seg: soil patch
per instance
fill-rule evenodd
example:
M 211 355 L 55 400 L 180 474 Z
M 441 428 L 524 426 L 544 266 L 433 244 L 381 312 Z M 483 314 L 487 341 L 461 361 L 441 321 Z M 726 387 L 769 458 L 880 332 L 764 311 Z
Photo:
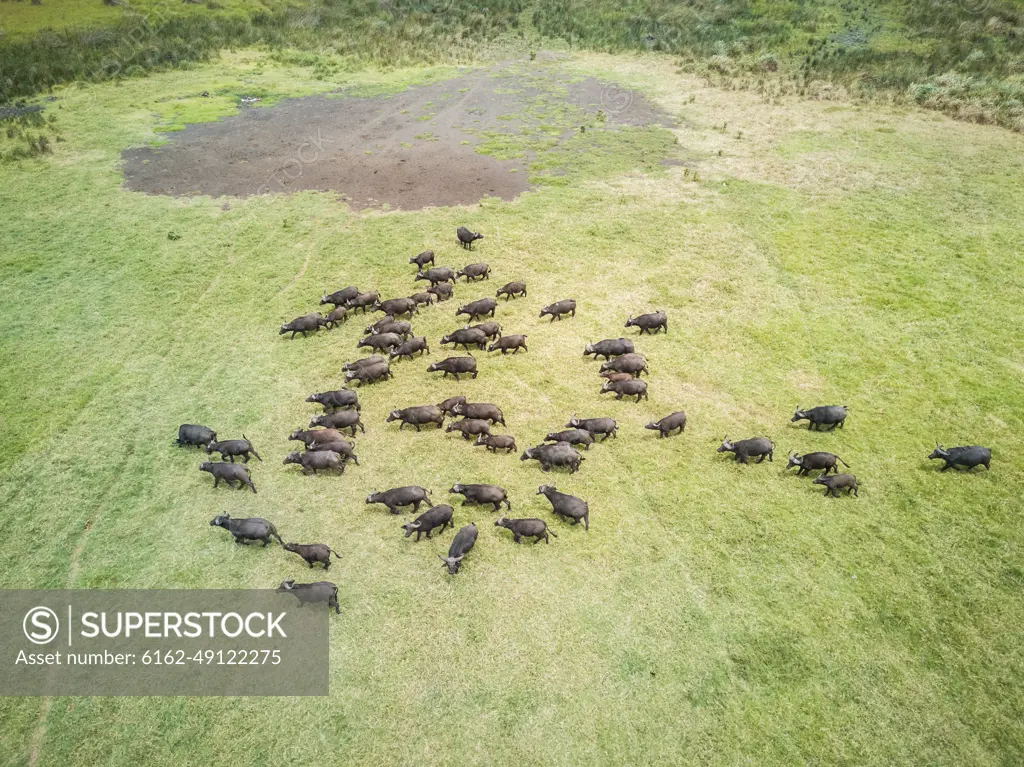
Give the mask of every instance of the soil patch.
M 165 146 L 128 149 L 122 154 L 126 188 L 151 194 L 237 196 L 310 190 L 337 191 L 352 208 L 383 207 L 411 210 L 427 207 L 472 204 L 489 195 L 511 200 L 529 187 L 528 164 L 532 154 L 527 143 L 508 152 L 480 153 L 476 147 L 520 139 L 525 132 L 563 141 L 586 123 L 589 129 L 611 130 L 624 125 L 670 124 L 669 118 L 636 93 L 592 79 L 573 79 L 554 70 L 533 71 L 516 65 L 471 72 L 439 83 L 416 87 L 391 96 L 357 97 L 341 93 L 284 100 L 271 108 L 245 108 L 240 114 L 215 122 L 190 125 L 173 135 Z

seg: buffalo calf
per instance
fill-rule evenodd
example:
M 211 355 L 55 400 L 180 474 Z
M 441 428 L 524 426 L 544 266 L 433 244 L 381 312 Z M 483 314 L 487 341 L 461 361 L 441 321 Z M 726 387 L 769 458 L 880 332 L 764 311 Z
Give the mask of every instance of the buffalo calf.
M 311 569 L 317 563 L 323 563 L 325 571 L 329 569 L 331 563 L 330 556 L 333 552 L 335 558 L 340 559 L 340 555 L 332 549 L 326 544 L 298 544 L 289 542 L 282 545 L 286 551 L 296 553 L 306 561 Z
M 813 480 L 813 484 L 824 485 L 826 489 L 825 496 L 839 497 L 841 490 L 845 489 L 849 496 L 851 492 L 855 497 L 859 497 L 859 486 L 855 476 L 851 474 L 839 474 L 828 476 L 823 474 Z

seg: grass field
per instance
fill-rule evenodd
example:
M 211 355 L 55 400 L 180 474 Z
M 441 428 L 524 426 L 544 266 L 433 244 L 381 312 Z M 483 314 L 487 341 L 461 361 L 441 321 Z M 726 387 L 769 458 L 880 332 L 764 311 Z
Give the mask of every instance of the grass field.
M 225 199 L 148 197 L 121 189 L 120 151 L 167 138 L 168 103 L 217 80 L 288 96 L 344 85 L 384 89 L 431 79 L 429 70 L 339 74 L 330 82 L 248 51 L 201 67 L 88 88 L 89 98 L 49 104 L 62 139 L 49 155 L 0 166 L 0 509 L 0 586 L 54 588 L 266 587 L 307 574 L 300 559 L 279 549 L 237 548 L 207 522 L 218 513 L 272 518 L 287 540 L 329 542 L 343 555 L 330 571 L 340 588 L 343 614 L 332 621 L 330 698 L 0 698 L 0 764 L 21 765 L 515 764 L 1014 765 L 1024 760 L 1024 665 L 1020 499 L 1024 486 L 1024 354 L 1019 337 L 1024 288 L 1024 136 L 924 112 L 796 100 L 711 88 L 656 56 L 573 54 L 560 67 L 636 86 L 680 121 L 671 144 L 663 129 L 581 134 L 565 147 L 565 178 L 552 174 L 514 202 L 488 199 L 471 208 L 352 214 L 331 194 Z M 397 364 L 395 381 L 360 392 L 368 434 L 357 441 L 360 464 L 339 477 L 305 477 L 280 462 L 293 445 L 285 437 L 315 413 L 304 397 L 337 386 L 364 322 L 292 342 L 277 336 L 278 324 L 315 308 L 321 292 L 354 283 L 393 296 L 414 291 L 409 256 L 431 247 L 443 265 L 469 263 L 452 236 L 460 223 L 487 233 L 471 259 L 490 262 L 493 277 L 414 319 L 433 344 L 430 358 Z M 520 447 L 535 444 L 574 413 L 617 417 L 620 438 L 590 449 L 579 475 L 545 475 L 533 464 L 471 448 L 453 434 L 399 431 L 383 421 L 391 408 L 435 402 L 457 393 L 501 405 Z M 439 567 L 452 533 L 416 545 L 401 537 L 400 519 L 362 502 L 371 489 L 422 483 L 439 503 L 454 481 L 499 483 L 509 490 L 515 515 L 548 518 L 559 537 L 549 546 L 514 546 L 487 510 L 456 505 L 456 524 L 479 523 L 481 539 L 455 579 Z M 529 354 L 480 360 L 479 379 L 458 383 L 426 375 L 458 304 L 518 277 L 529 282 L 529 296 L 498 308 L 504 331 L 529 333 Z M 658 307 L 670 313 L 670 333 L 636 341 L 651 363 L 650 401 L 637 405 L 600 397 L 597 364 L 581 357 L 584 343 L 623 335 L 626 316 Z M 224 436 L 248 435 L 265 459 L 252 470 L 259 494 L 214 490 L 197 454 L 170 445 L 181 422 L 207 423 Z M 863 484 L 859 499 L 826 500 L 808 480 L 782 474 L 787 451 L 816 449 L 842 455 Z M 926 458 L 936 442 L 992 446 L 992 472 L 940 474 Z M 591 531 L 557 522 L 535 489 L 548 480 L 590 502 Z M 775 463 L 741 467 L 714 451 L 724 436 L 770 435 L 778 444 Z M 788 422 L 795 407 L 835 402 L 852 408 L 845 430 L 818 434 Z M 685 435 L 661 441 L 642 424 L 680 408 L 690 415 Z M 548 325 L 539 307 L 570 295 L 580 302 L 576 318 Z M 685 166 L 660 166 L 646 147 L 668 147 Z

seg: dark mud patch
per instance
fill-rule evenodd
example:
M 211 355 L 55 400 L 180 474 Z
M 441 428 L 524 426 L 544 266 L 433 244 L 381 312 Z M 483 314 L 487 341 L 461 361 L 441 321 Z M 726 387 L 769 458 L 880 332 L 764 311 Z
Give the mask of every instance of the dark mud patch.
M 468 73 L 443 82 L 421 86 L 391 96 L 361 97 L 333 94 L 285 100 L 272 107 L 251 109 L 217 122 L 189 125 L 161 147 L 134 148 L 123 152 L 125 188 L 151 194 L 179 196 L 198 195 L 247 197 L 253 195 L 308 190 L 337 192 L 353 208 L 420 209 L 426 207 L 472 204 L 489 195 L 509 200 L 531 187 L 528 174 L 533 140 L 564 141 L 580 130 L 613 130 L 620 126 L 671 125 L 671 120 L 637 93 L 590 78 L 576 80 L 556 71 L 515 65 Z

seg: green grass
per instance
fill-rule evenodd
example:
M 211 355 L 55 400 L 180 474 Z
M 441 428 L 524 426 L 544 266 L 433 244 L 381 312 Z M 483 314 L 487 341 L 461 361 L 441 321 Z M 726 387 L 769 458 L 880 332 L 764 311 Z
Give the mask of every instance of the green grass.
M 1024 357 L 1018 337 L 1024 290 L 1024 147 L 1021 136 L 921 112 L 789 101 L 778 106 L 677 74 L 658 57 L 575 56 L 565 67 L 637 82 L 682 120 L 676 150 L 663 130 L 588 131 L 563 144 L 561 164 L 545 144 L 529 172 L 539 186 L 512 203 L 490 198 L 466 209 L 352 214 L 331 194 L 225 200 L 152 198 L 121 189 L 120 151 L 161 138 L 169 115 L 158 108 L 218 78 L 284 95 L 315 92 L 310 66 L 288 69 L 243 52 L 238 60 L 90 88 L 89 109 L 54 104 L 63 141 L 43 157 L 0 166 L 0 318 L 0 531 L 3 587 L 262 587 L 309 574 L 294 554 L 236 547 L 206 523 L 217 513 L 271 518 L 287 539 L 329 542 L 344 555 L 330 573 L 341 588 L 343 615 L 331 621 L 331 695 L 328 699 L 0 698 L 0 761 L 11 765 L 350 764 L 645 764 L 1012 765 L 1024 759 L 1020 496 L 1024 487 Z M 486 259 L 493 277 L 418 315 L 413 325 L 436 345 L 430 358 L 396 364 L 396 380 L 361 392 L 368 435 L 357 440 L 361 464 L 340 477 L 305 478 L 280 462 L 292 446 L 284 437 L 314 414 L 304 396 L 339 385 L 363 320 L 303 341 L 278 337 L 278 323 L 315 308 L 320 292 L 353 283 L 393 296 L 414 292 L 408 257 L 428 247 L 450 266 Z M 548 475 L 515 456 L 492 456 L 441 432 L 401 433 L 383 420 L 392 407 L 435 402 L 458 392 L 502 406 L 521 448 L 533 444 L 572 415 L 611 415 L 620 421 L 620 439 L 591 449 L 578 476 Z M 443 574 L 437 558 L 452 536 L 413 544 L 400 536 L 400 519 L 362 502 L 372 488 L 419 483 L 441 502 L 453 481 L 497 482 L 509 490 L 516 515 L 548 518 L 559 537 L 549 546 L 515 546 L 492 526 L 492 512 L 456 506 L 456 522 L 480 524 L 481 538 L 456 579 Z M 458 304 L 522 277 L 530 295 L 499 306 L 504 331 L 529 333 L 529 354 L 480 359 L 480 379 L 455 384 L 425 374 Z M 596 364 L 580 356 L 585 342 L 623 335 L 627 315 L 656 307 L 670 312 L 670 334 L 636 341 L 652 364 L 650 403 L 637 405 L 600 398 Z M 180 422 L 207 423 L 227 437 L 245 432 L 266 459 L 252 468 L 259 495 L 213 489 L 197 454 L 170 446 Z M 863 486 L 860 499 L 825 500 L 807 480 L 781 474 L 789 450 L 833 449 L 852 465 Z M 925 458 L 935 442 L 992 446 L 992 473 L 942 474 Z M 741 467 L 714 452 L 723 435 L 769 434 L 779 444 L 775 464 Z M 548 480 L 590 501 L 590 533 L 554 520 L 535 489 Z M 788 422 L 794 407 L 833 402 L 852 407 L 845 431 L 817 435 Z M 691 415 L 685 436 L 659 441 L 642 424 L 679 408 Z M 550 325 L 536 316 L 542 305 L 571 295 L 579 301 L 578 317 Z M 460 223 L 487 233 L 470 256 L 453 241 Z M 379 74 L 337 74 L 337 85 L 378 87 Z M 675 150 L 700 172 L 661 166 L 657 158 Z

